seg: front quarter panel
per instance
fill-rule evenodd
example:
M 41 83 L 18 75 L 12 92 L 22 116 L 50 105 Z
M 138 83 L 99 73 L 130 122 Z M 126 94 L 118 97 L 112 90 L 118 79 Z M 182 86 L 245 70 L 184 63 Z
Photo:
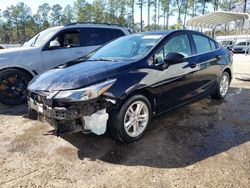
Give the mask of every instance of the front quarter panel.
M 153 97 L 153 92 L 154 92 L 151 86 L 155 83 L 157 82 L 158 76 L 158 71 L 154 70 L 149 67 L 145 67 L 143 68 L 138 68 L 122 72 L 116 77 L 115 76 L 116 81 L 115 83 L 104 95 L 114 99 L 119 103 L 128 97 L 131 93 L 136 92 L 137 92 L 143 89 L 144 91 L 146 90 L 152 94 Z
M 0 56 L 0 70 L 10 68 L 20 68 L 24 69 L 28 71 L 34 75 L 34 71 L 39 74 L 43 72 L 45 70 L 44 69 L 41 57 L 41 52 L 40 48 L 21 48 L 12 49 L 8 51 L 5 52 L 7 53 L 1 53 Z

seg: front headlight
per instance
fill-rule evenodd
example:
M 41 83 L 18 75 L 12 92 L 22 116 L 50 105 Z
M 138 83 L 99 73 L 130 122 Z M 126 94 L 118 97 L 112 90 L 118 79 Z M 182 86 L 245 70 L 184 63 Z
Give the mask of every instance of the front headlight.
M 109 89 L 114 83 L 115 83 L 116 79 L 112 79 L 95 85 L 84 88 L 79 89 L 75 90 L 60 91 L 55 97 L 54 99 L 58 99 L 62 100 L 75 102 L 80 101 L 84 101 L 97 98 L 99 96 Z

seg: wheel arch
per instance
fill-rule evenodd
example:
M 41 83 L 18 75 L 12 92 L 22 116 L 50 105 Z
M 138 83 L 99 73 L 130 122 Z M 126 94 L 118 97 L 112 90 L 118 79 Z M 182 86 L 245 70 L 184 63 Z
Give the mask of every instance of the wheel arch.
M 229 74 L 230 80 L 231 82 L 232 78 L 232 73 L 231 69 L 227 67 L 227 68 L 224 69 L 223 72 L 227 72 Z
M 132 91 L 126 95 L 127 96 L 123 99 L 121 104 L 119 105 L 123 105 L 126 100 L 135 95 L 141 95 L 147 98 L 150 103 L 153 115 L 154 113 L 155 115 L 156 107 L 156 99 L 150 91 L 146 88 L 141 88 L 143 89 L 140 89 Z
M 18 67 L 7 67 L 2 69 L 1 68 L 0 72 L 8 70 L 18 70 L 24 72 L 31 77 L 31 80 L 33 78 L 35 74 L 31 74 L 33 73 L 31 72 L 26 69 Z

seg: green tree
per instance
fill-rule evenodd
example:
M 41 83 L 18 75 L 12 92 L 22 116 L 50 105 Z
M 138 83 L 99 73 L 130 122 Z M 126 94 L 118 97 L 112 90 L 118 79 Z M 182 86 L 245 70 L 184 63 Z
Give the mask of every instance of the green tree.
M 201 10 L 200 10 L 202 15 L 204 15 L 206 12 L 207 14 L 206 9 L 208 4 L 212 2 L 212 0 L 200 0 L 198 1 L 201 6 Z
M 3 13 L 3 17 L 7 20 L 6 23 L 6 29 L 8 29 L 8 27 L 12 27 L 16 29 L 16 34 L 14 40 L 18 41 L 20 43 L 26 41 L 26 25 L 27 21 L 31 18 L 31 9 L 26 5 L 22 2 L 20 4 L 19 2 L 16 6 L 12 5 L 6 9 Z
M 173 12 L 172 12 L 173 10 L 169 8 L 174 6 L 171 5 L 173 5 L 171 0 L 161 0 L 161 6 L 163 13 L 163 18 L 164 22 L 163 27 L 165 29 L 169 29 L 169 20 L 170 14 L 171 16 Z
M 73 9 L 70 5 L 66 5 L 63 11 L 62 16 L 62 24 L 66 24 L 71 23 L 73 22 L 75 18 L 74 17 L 74 13 Z
M 107 14 L 108 22 L 112 23 L 116 23 L 116 20 L 118 13 L 117 0 L 108 0 L 107 3 Z
M 219 4 L 220 8 L 225 11 L 231 11 L 234 7 L 237 2 L 239 2 L 239 0 L 221 0 Z
M 77 0 L 74 2 L 75 18 L 77 22 L 82 22 L 86 21 L 86 14 L 85 9 L 86 1 L 84 0 Z
M 125 0 L 119 0 L 121 1 L 117 1 L 118 9 L 117 23 L 124 26 L 127 25 L 127 22 L 125 18 L 127 11 L 126 12 L 126 7 L 127 1 Z
M 53 4 L 51 11 L 51 16 L 50 14 L 51 18 L 51 21 L 53 26 L 60 25 L 62 22 L 62 8 L 63 10 L 62 6 L 58 5 L 60 4 L 55 4 L 54 6 Z
M 48 3 L 43 3 L 45 4 L 40 5 L 38 8 L 36 15 L 34 16 L 35 18 L 36 23 L 40 26 L 38 27 L 41 27 L 42 30 L 48 28 L 50 26 L 49 19 L 49 14 L 51 10 L 51 8 Z
M 177 19 L 177 23 L 179 23 L 176 25 L 181 25 L 182 23 L 182 21 L 181 16 L 184 11 L 186 2 L 186 0 L 175 0 L 173 4 L 174 6 L 175 8 L 176 6 L 177 15 L 178 15 Z
M 105 10 L 106 2 L 103 0 L 94 0 L 92 4 L 92 10 L 91 12 L 93 16 L 93 21 L 96 22 L 100 23 L 107 22 L 107 21 L 105 17 L 106 17 Z

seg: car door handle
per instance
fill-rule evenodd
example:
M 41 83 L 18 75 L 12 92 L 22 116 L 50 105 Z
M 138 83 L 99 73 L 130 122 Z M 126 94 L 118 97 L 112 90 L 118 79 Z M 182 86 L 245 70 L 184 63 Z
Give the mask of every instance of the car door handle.
M 198 65 L 195 63 L 196 62 L 192 63 L 188 66 L 190 66 L 190 68 L 194 68 Z
M 216 58 L 218 60 L 222 58 L 222 56 L 221 55 L 217 55 Z
M 75 53 L 77 54 L 82 54 L 82 52 L 80 51 L 78 52 Z

